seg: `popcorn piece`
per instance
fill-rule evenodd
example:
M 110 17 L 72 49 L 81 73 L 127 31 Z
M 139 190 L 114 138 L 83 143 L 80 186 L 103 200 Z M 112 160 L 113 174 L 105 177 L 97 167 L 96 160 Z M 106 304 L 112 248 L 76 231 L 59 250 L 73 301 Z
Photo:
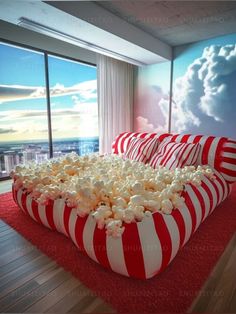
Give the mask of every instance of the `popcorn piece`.
M 109 202 L 110 202 L 110 194 L 107 190 L 103 189 L 99 192 L 99 197 L 102 201 Z
M 83 187 L 85 188 L 81 188 L 78 192 L 79 196 L 82 198 L 87 198 L 89 199 L 91 195 L 91 189 L 87 187 Z
M 144 188 L 141 182 L 137 182 L 137 181 L 131 186 L 131 190 L 134 195 L 140 194 L 143 193 L 144 189 Z
M 93 209 L 93 206 L 90 201 L 82 199 L 79 199 L 77 203 L 77 212 L 80 217 L 84 217 L 90 213 Z
M 214 180 L 215 179 L 217 178 L 215 177 L 211 168 L 207 168 L 205 171 L 205 173 L 209 178 Z
M 106 226 L 106 233 L 109 237 L 110 236 L 117 238 L 119 237 L 123 234 L 124 230 L 124 227 L 122 227 L 122 221 L 120 220 L 112 220 L 114 221 L 110 221 Z
M 162 201 L 161 204 L 161 211 L 166 214 L 171 214 L 173 207 L 172 202 L 168 199 L 166 199 Z
M 144 201 L 144 197 L 141 195 L 135 195 L 131 197 L 130 198 L 130 203 L 136 205 L 143 205 Z
M 172 195 L 172 191 L 171 188 L 165 188 L 165 190 L 164 188 L 160 194 L 160 199 L 165 200 L 165 199 L 169 199 Z
M 41 205 L 47 205 L 48 203 L 48 199 L 46 194 L 44 195 L 42 194 L 37 200 L 37 202 Z
M 144 204 L 145 208 L 153 212 L 156 211 L 160 210 L 161 206 L 161 202 L 158 200 L 147 200 L 149 201 L 145 201 Z
M 97 209 L 92 215 L 95 219 L 98 225 L 99 230 L 100 229 L 104 229 L 103 228 L 105 224 L 105 220 L 111 216 L 112 214 L 112 212 L 109 207 L 105 205 L 104 207 L 104 205 L 97 208 Z
M 99 193 L 100 190 L 104 189 L 105 186 L 104 181 L 100 180 L 93 182 L 93 186 L 95 190 L 96 193 Z
M 145 216 L 146 217 L 151 217 L 152 216 L 152 212 L 148 210 L 147 211 L 146 210 L 144 214 Z
M 175 195 L 172 195 L 171 200 L 172 203 L 175 208 L 182 209 L 184 205 L 185 201 L 183 197 L 181 197 L 177 194 L 173 194 Z
M 133 208 L 128 207 L 128 208 L 124 210 L 123 221 L 126 223 L 130 223 L 135 221 L 135 212 L 131 209 Z
M 112 208 L 112 210 L 114 214 L 114 219 L 121 220 L 123 220 L 125 215 L 124 210 L 124 209 L 117 207 L 119 206 L 113 205 Z
M 115 197 L 112 202 L 113 204 L 119 206 L 123 208 L 126 208 L 127 207 L 127 203 L 125 199 L 121 197 Z
M 176 180 L 175 180 L 171 183 L 170 188 L 172 192 L 179 192 L 183 190 L 183 185 Z
M 65 165 L 64 168 L 65 173 L 71 176 L 75 175 L 77 173 L 77 169 L 74 167 L 69 165 Z
M 144 206 L 135 206 L 134 209 L 134 215 L 136 220 L 141 221 L 142 221 L 142 220 L 144 217 L 144 208 L 145 210 Z

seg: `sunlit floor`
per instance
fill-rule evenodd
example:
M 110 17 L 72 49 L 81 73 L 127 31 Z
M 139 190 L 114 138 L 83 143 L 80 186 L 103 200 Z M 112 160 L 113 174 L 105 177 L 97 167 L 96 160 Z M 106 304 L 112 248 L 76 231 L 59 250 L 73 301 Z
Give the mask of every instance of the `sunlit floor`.
M 0 194 L 11 191 L 12 180 L 11 179 L 9 180 L 0 181 Z

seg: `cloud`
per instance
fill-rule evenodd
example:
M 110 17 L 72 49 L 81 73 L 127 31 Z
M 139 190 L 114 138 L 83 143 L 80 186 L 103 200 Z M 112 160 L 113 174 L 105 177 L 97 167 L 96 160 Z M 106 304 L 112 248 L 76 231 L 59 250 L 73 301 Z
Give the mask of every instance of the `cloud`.
M 164 125 L 165 126 L 161 126 L 161 125 L 155 128 L 153 124 L 149 123 L 149 120 L 146 118 L 139 116 L 136 119 L 136 131 L 139 132 L 157 133 L 167 133 L 168 129 L 168 126 Z
M 58 96 L 65 95 L 78 94 L 78 95 L 81 99 L 85 100 L 98 97 L 97 96 L 97 82 L 96 80 L 93 80 L 89 81 L 85 81 L 81 83 L 74 85 L 70 87 L 66 87 L 63 85 L 59 83 L 58 83 L 53 87 L 50 90 L 51 96 Z
M 11 128 L 9 129 L 0 128 L 0 134 L 6 134 L 13 133 L 17 132 L 17 131 Z
M 2 112 L 1 117 L 1 121 L 10 121 L 15 122 L 19 120 L 26 119 L 34 119 L 36 122 L 38 118 L 43 118 L 43 119 L 47 118 L 47 111 L 45 110 L 31 110 L 33 111 L 25 110 L 9 110 L 11 111 L 6 111 Z M 62 117 L 67 116 L 73 116 L 77 117 L 82 114 L 75 108 L 73 109 L 57 109 L 52 111 L 52 118 L 56 116 Z
M 97 102 L 86 102 L 80 101 L 78 96 L 74 95 L 72 96 L 72 100 L 74 104 L 73 109 L 77 112 L 82 115 L 91 115 L 98 116 L 98 107 Z
M 29 98 L 29 95 L 33 93 L 37 88 L 35 87 L 24 86 L 18 85 L 0 85 L 0 101 L 1 103 L 9 101 L 13 101 L 16 100 Z
M 202 56 L 190 64 L 185 74 L 175 81 L 172 108 L 172 123 L 174 131 L 181 132 L 189 132 L 222 135 L 235 136 L 236 107 L 235 103 L 236 95 L 235 81 L 236 77 L 236 45 L 227 45 L 223 46 L 215 45 L 204 48 Z
M 47 134 L 46 135 L 47 137 L 48 132 L 48 128 L 40 128 L 42 129 L 38 128 L 34 131 L 44 134 L 43 133 Z M 32 127 L 31 129 L 27 128 L 28 129 L 24 129 L 24 133 L 31 133 L 32 131 Z M 53 127 L 52 132 L 56 132 L 59 130 L 54 128 Z
M 135 119 L 134 124 L 136 130 L 139 130 L 139 132 L 168 132 L 169 107 L 169 95 L 165 94 L 160 86 L 156 85 L 148 85 L 143 82 L 139 87 L 135 94 L 134 115 Z
M 139 132 L 146 132 L 150 133 L 155 132 L 156 129 L 154 128 L 153 124 L 149 123 L 147 118 L 146 118 L 139 116 L 136 118 L 137 126 L 136 131 Z
M 11 85 L 0 85 L 0 101 L 1 103 L 5 102 L 21 100 L 26 99 L 37 99 L 46 97 L 46 88 L 41 86 L 29 87 L 31 86 Z M 51 97 L 63 96 L 68 95 L 77 94 L 80 100 L 87 100 L 96 99 L 97 95 L 97 80 L 91 80 L 87 81 L 68 87 L 66 87 L 62 84 L 58 83 L 54 86 L 50 88 L 50 93 Z
M 93 114 L 90 114 L 90 112 L 80 111 L 76 108 L 68 109 L 59 109 L 53 110 L 52 119 L 53 136 L 56 138 L 66 138 L 78 136 L 98 136 L 98 128 L 97 103 L 82 103 L 83 108 L 91 106 Z M 35 139 L 47 138 L 47 114 L 45 110 L 10 110 L 1 112 L 1 122 L 9 132 L 4 132 L 1 139 L 4 140 L 14 140 Z

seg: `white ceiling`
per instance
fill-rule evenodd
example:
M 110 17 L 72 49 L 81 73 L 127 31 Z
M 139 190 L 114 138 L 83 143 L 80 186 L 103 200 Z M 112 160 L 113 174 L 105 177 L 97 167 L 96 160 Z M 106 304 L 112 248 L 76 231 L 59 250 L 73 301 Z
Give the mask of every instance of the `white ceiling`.
M 119 18 L 115 22 L 119 24 L 119 28 L 128 31 L 129 36 L 120 36 L 109 29 L 104 29 L 91 23 L 88 14 L 105 14 L 103 19 L 109 19 L 112 14 L 92 2 L 81 2 L 81 6 L 75 10 L 74 6 L 78 3 L 74 1 L 70 2 L 62 1 L 58 5 L 56 1 L 49 4 L 44 2 L 31 0 L 0 0 L 0 19 L 17 25 L 22 17 L 26 18 L 50 28 L 71 36 L 75 37 L 81 40 L 105 49 L 110 52 L 114 52 L 119 55 L 127 57 L 131 60 L 144 64 L 151 64 L 165 61 L 171 58 L 171 47 L 147 34 Z M 86 18 L 81 18 L 81 15 L 86 15 Z
M 17 25 L 22 17 L 29 19 L 89 43 L 105 49 L 109 52 L 115 52 L 121 56 L 125 56 L 136 62 L 144 64 L 151 64 L 165 61 L 171 59 L 172 51 L 172 46 L 184 44 L 201 40 L 221 35 L 232 33 L 236 31 L 236 1 L 135 1 L 131 0 L 123 1 L 51 1 L 43 2 L 39 0 L 0 0 L 0 19 Z
M 236 1 L 151 1 L 97 1 L 96 3 L 140 29 L 153 36 L 173 46 L 194 42 L 230 33 L 236 32 Z

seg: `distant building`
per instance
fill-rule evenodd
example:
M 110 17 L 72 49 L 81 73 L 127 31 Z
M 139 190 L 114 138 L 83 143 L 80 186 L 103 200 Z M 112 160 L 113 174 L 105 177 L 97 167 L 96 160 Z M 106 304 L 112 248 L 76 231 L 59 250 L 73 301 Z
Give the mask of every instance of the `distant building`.
M 22 152 L 23 156 L 23 163 L 25 163 L 29 161 L 37 159 L 36 158 L 36 151 L 30 149 L 26 149 L 28 150 L 25 150 Z
M 41 163 L 46 160 L 47 160 L 49 156 L 48 157 L 48 153 L 38 153 L 37 151 L 36 156 L 36 158 L 35 159 L 37 163 Z
M 1 155 L 0 153 L 0 173 L 1 173 L 5 170 L 4 163 L 4 155 Z
M 9 153 L 5 155 L 4 156 L 5 171 L 8 173 L 12 172 L 11 171 L 14 167 L 16 165 L 20 162 L 20 158 L 19 155 L 14 154 L 14 152 L 11 153 L 13 154 L 9 154 Z
M 53 154 L 54 159 L 55 158 L 65 155 L 63 152 L 59 151 L 54 151 Z

